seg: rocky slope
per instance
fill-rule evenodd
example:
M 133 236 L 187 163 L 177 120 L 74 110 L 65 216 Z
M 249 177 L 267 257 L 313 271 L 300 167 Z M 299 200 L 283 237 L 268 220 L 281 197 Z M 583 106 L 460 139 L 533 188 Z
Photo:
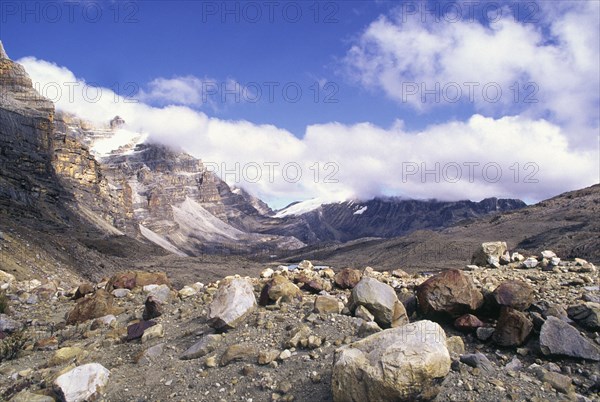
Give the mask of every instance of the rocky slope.
M 392 269 L 397 266 L 408 266 L 416 270 L 443 269 L 450 263 L 459 266 L 469 263 L 473 248 L 482 241 L 494 239 L 500 237 L 505 239 L 511 248 L 524 252 L 537 253 L 546 248 L 551 248 L 567 257 L 581 256 L 595 262 L 600 261 L 600 223 L 597 218 L 600 213 L 600 185 L 595 185 L 588 188 L 565 193 L 519 210 L 506 212 L 495 216 L 463 221 L 441 231 L 419 230 L 408 235 L 388 240 L 374 239 L 359 240 L 345 244 L 327 244 L 303 249 L 289 256 L 289 260 L 296 261 L 306 258 L 333 263 L 339 266 L 370 265 L 383 269 Z
M 206 284 L 191 282 L 173 289 L 165 273 L 125 272 L 98 283 L 86 283 L 17 281 L 0 272 L 1 285 L 7 291 L 8 313 L 0 316 L 0 329 L 3 333 L 0 390 L 1 399 L 15 401 L 67 399 L 75 402 L 94 397 L 102 400 L 261 401 L 429 400 L 446 401 L 485 400 L 547 401 L 600 401 L 600 360 L 598 271 L 584 260 L 564 261 L 547 251 L 526 260 L 515 254 L 500 269 L 472 265 L 469 272 L 451 270 L 439 275 L 423 274 L 410 275 L 400 269 L 392 271 L 315 269 L 307 260 L 298 267 L 276 267 L 264 269 L 260 278 L 237 276 Z

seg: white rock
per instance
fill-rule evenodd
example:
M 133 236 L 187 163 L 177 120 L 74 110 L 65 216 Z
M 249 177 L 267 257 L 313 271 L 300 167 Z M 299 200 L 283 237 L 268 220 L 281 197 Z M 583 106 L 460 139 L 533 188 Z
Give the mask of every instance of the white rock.
M 151 285 L 147 285 L 143 286 L 142 290 L 146 293 L 149 293 L 153 291 L 154 290 L 160 286 L 156 284 L 149 284 Z
M 114 297 L 119 298 L 123 298 L 128 296 L 131 292 L 131 290 L 123 288 L 118 288 L 120 289 L 115 289 L 111 292 Z
M 490 265 L 495 266 L 499 264 L 499 260 L 502 255 L 507 251 L 507 247 L 506 242 L 497 241 L 491 242 L 482 243 L 478 249 L 474 253 L 471 259 L 471 264 L 482 266 Z
M 522 266 L 525 268 L 533 268 L 537 267 L 538 263 L 538 260 L 534 257 L 529 257 L 522 262 Z
M 211 326 L 217 329 L 228 329 L 235 328 L 245 317 L 250 312 L 256 307 L 256 300 L 252 283 L 249 280 L 240 278 L 232 278 L 221 283 L 209 307 L 208 319 Z
M 0 270 L 0 284 L 5 285 L 9 285 L 13 282 L 15 281 L 15 276 L 11 274 L 4 271 Z
M 115 321 L 116 323 L 116 317 L 113 315 L 108 315 L 97 318 L 96 320 L 107 326 L 111 326 Z
M 524 256 L 517 252 L 513 252 L 511 256 L 511 261 L 516 262 L 520 262 L 524 260 L 525 258 Z
M 446 336 L 443 329 L 436 323 L 429 321 L 420 321 L 400 327 L 385 330 L 353 343 L 342 347 L 335 352 L 332 379 L 332 392 L 334 402 L 408 400 L 415 397 L 432 379 L 446 376 L 450 369 L 451 360 L 446 344 Z
M 148 342 L 153 339 L 160 338 L 164 337 L 164 330 L 162 325 L 160 324 L 156 324 L 146 329 L 143 334 L 141 340 L 143 344 Z
M 313 265 L 310 261 L 306 260 L 304 260 L 298 264 L 298 269 L 305 270 L 313 270 Z
M 192 296 L 196 295 L 199 291 L 199 290 L 193 287 L 189 286 L 185 286 L 180 290 L 179 289 L 178 294 L 181 299 L 185 299 Z
M 65 402 L 83 402 L 97 396 L 108 383 L 110 373 L 108 369 L 97 363 L 91 363 L 77 367 L 58 377 L 54 382 L 57 392 L 61 395 Z
M 169 303 L 171 299 L 171 290 L 168 285 L 164 284 L 160 285 L 147 285 L 153 287 L 148 293 L 148 297 L 152 297 L 154 300 L 158 300 L 160 303 L 165 304 Z
M 268 278 L 272 277 L 274 273 L 273 269 L 269 268 L 265 268 L 260 274 L 261 278 Z
M 553 251 L 549 250 L 545 250 L 541 252 L 542 259 L 543 258 L 550 259 L 557 256 Z

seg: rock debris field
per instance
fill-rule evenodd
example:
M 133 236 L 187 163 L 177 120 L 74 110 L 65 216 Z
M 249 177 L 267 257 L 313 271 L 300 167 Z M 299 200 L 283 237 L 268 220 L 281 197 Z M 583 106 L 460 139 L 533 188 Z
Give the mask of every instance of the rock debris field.
M 0 271 L 1 299 L 0 400 L 19 401 L 394 401 L 398 400 L 487 401 L 600 401 L 600 296 L 597 267 L 581 259 L 565 261 L 548 249 L 534 256 L 509 253 L 504 242 L 483 243 L 473 256 L 472 265 L 438 272 L 409 275 L 401 269 L 379 272 L 369 267 L 358 269 L 315 266 L 304 260 L 297 266 L 266 267 L 258 278 L 228 276 L 214 283 L 193 283 L 176 290 L 163 272 L 128 271 L 118 273 L 98 283 L 65 284 L 59 279 L 18 281 L 9 273 Z

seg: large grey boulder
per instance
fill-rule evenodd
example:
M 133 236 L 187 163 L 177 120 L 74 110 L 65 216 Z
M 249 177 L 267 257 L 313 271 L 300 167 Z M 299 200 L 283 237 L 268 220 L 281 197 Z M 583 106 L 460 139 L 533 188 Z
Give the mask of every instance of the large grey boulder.
M 579 324 L 591 330 L 596 330 L 600 329 L 600 303 L 589 302 L 585 302 L 580 304 L 571 306 L 567 309 L 568 316 Z
M 449 373 L 451 361 L 446 344 L 446 336 L 444 330 L 436 323 L 425 320 L 399 327 L 385 330 L 343 347 L 335 351 L 332 379 L 332 392 L 334 402 L 411 400 L 426 389 L 435 379 L 444 377 Z
M 213 328 L 224 330 L 234 328 L 256 307 L 256 299 L 253 291 L 253 287 L 250 281 L 242 278 L 225 279 L 220 285 L 209 307 L 209 313 L 208 315 L 209 323 Z
M 579 358 L 596 361 L 600 361 L 600 348 L 582 336 L 579 331 L 567 323 L 555 317 L 549 316 L 542 326 L 540 334 L 540 347 L 542 352 L 547 355 L 558 355 Z
M 392 287 L 373 278 L 367 277 L 363 277 L 357 285 L 352 290 L 348 306 L 349 310 L 353 312 L 360 306 L 365 307 L 374 317 L 375 321 L 383 328 L 390 328 L 408 323 L 408 318 L 403 304 L 399 301 L 395 291 Z

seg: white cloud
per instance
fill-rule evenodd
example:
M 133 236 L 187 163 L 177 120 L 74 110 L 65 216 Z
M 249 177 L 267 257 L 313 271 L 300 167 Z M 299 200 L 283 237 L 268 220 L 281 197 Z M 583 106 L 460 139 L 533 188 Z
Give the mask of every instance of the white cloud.
M 541 9 L 534 17 L 540 20 L 539 24 L 523 23 L 508 16 L 509 8 L 504 8 L 504 17 L 486 26 L 466 18 L 453 23 L 417 13 L 409 15 L 400 8 L 390 16 L 382 16 L 370 24 L 346 55 L 345 62 L 351 77 L 369 89 L 382 90 L 388 97 L 422 111 L 452 103 L 457 85 L 468 104 L 472 88 L 474 110 L 497 117 L 509 114 L 521 114 L 532 118 L 547 117 L 569 131 L 572 146 L 587 147 L 596 145 L 600 117 L 599 14 L 600 2 L 555 2 L 546 1 L 538 3 Z M 437 84 L 440 89 L 439 104 L 433 94 L 427 94 L 424 90 L 435 90 Z M 502 90 L 502 96 L 496 96 L 496 87 Z M 537 100 L 532 103 L 524 102 L 529 94 L 528 100 Z M 487 85 L 488 92 L 482 89 Z
M 251 90 L 232 79 L 227 79 L 223 81 L 206 77 L 201 79 L 194 76 L 182 76 L 184 77 L 164 78 L 160 77 L 149 82 L 146 89 L 142 88 L 136 96 L 136 100 L 158 106 L 174 105 L 196 107 L 194 108 L 209 106 L 212 110 L 216 111 L 220 109 L 219 105 L 236 103 L 240 101 L 242 97 L 252 99 L 255 97 Z
M 35 58 L 19 59 L 43 93 L 52 97 L 58 108 L 103 125 L 117 114 L 126 120 L 128 130 L 146 133 L 152 140 L 180 147 L 218 170 L 230 184 L 239 184 L 279 208 L 288 201 L 317 197 L 326 200 L 393 194 L 419 198 L 460 199 L 478 199 L 493 196 L 538 200 L 598 182 L 599 161 L 598 148 L 574 148 L 572 127 L 561 120 L 577 120 L 586 116 L 595 98 L 590 93 L 598 81 L 588 75 L 597 65 L 582 48 L 577 47 L 575 38 L 579 29 L 565 16 L 562 24 L 553 26 L 562 33 L 562 46 L 542 46 L 540 33 L 509 21 L 492 31 L 480 26 L 426 27 L 419 25 L 398 26 L 391 19 L 382 18 L 372 24 L 349 55 L 363 84 L 384 88 L 392 98 L 401 80 L 408 76 L 413 79 L 496 80 L 505 84 L 521 74 L 531 75 L 560 99 L 544 99 L 560 119 L 544 119 L 535 112 L 525 111 L 520 115 L 486 117 L 479 113 L 464 121 L 453 121 L 431 126 L 417 132 L 409 132 L 400 120 L 387 129 L 367 122 L 349 125 L 334 122 L 308 126 L 303 139 L 273 125 L 259 125 L 246 121 L 221 120 L 185 106 L 154 107 L 142 102 L 130 103 L 103 87 L 100 96 L 91 100 L 92 89 L 86 90 L 85 81 L 77 78 L 66 68 Z M 161 80 L 150 86 L 150 98 L 193 103 L 198 100 L 192 87 L 197 84 L 192 76 L 181 81 Z M 566 66 L 577 68 L 576 72 L 563 76 Z M 59 97 L 47 92 L 60 87 Z M 489 51 L 490 41 L 494 43 L 494 52 Z M 558 96 L 562 87 L 566 98 Z M 295 177 L 299 166 L 302 177 Z M 582 20 L 583 28 L 590 25 Z

